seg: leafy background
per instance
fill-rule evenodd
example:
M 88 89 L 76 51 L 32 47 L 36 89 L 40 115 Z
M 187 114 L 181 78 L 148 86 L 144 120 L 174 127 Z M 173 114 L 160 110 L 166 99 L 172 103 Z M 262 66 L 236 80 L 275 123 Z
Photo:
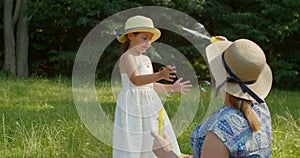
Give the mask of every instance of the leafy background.
M 267 57 L 268 62 L 273 69 L 274 81 L 274 86 L 279 88 L 294 89 L 300 89 L 300 51 L 299 47 L 300 21 L 299 23 L 300 4 L 300 0 L 252 0 L 248 1 L 238 0 L 183 0 L 179 1 L 173 0 L 121 0 L 117 1 L 101 0 L 53 0 L 49 1 L 43 0 L 29 0 L 29 13 L 32 17 L 30 24 L 29 36 L 30 40 L 29 51 L 29 65 L 30 75 L 49 77 L 53 77 L 61 75 L 66 76 L 71 76 L 72 72 L 73 62 L 77 51 L 82 41 L 89 31 L 104 19 L 114 14 L 127 9 L 140 6 L 160 6 L 172 8 L 188 14 L 201 23 L 202 23 L 211 35 L 221 35 L 225 36 L 232 41 L 239 38 L 248 38 L 259 44 L 263 49 Z M 199 76 L 207 75 L 208 73 L 206 65 L 202 57 L 192 56 L 193 49 L 188 41 L 180 40 L 175 40 L 171 45 L 182 52 L 190 61 Z M 111 45 L 105 51 L 103 58 L 104 63 L 98 66 L 96 74 L 101 75 L 103 79 L 108 79 L 111 71 L 115 63 L 109 61 L 117 61 L 119 57 L 119 44 L 114 40 Z M 163 41 L 169 41 L 175 38 L 181 38 L 174 33 L 170 33 L 163 30 Z M 4 59 L 3 54 L 3 37 L 0 40 L 0 68 L 3 68 Z M 3 35 L 3 23 L 0 23 L 1 33 Z M 1 12 L 0 20 L 3 21 L 3 12 Z M 3 11 L 3 4 L 1 1 L 0 7 Z

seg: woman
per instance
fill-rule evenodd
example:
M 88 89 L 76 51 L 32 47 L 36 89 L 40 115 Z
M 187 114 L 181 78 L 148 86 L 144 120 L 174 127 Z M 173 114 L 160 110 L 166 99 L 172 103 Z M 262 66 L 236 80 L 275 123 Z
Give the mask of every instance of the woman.
M 272 73 L 270 68 L 266 62 L 266 59 L 263 51 L 258 45 L 251 41 L 246 39 L 240 39 L 233 42 L 227 41 L 216 42 L 209 45 L 206 50 L 206 53 L 211 73 L 216 84 L 217 92 L 223 92 L 224 98 L 224 105 L 198 126 L 192 132 L 190 142 L 193 153 L 193 157 L 210 158 L 241 157 L 245 158 L 249 157 L 270 157 L 271 153 L 271 118 L 269 110 L 264 100 L 270 91 L 272 83 Z M 167 140 L 154 133 L 151 134 L 155 139 L 153 149 L 154 153 L 159 157 L 164 158 L 169 158 L 178 157 L 172 151 Z

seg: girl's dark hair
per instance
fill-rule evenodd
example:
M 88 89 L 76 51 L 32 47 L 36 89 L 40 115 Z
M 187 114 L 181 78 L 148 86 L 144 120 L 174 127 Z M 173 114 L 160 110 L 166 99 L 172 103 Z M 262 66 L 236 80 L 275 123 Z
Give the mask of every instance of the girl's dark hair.
M 254 112 L 252 109 L 251 105 L 251 101 L 244 99 L 235 97 L 235 96 L 230 95 L 230 101 L 234 107 L 242 112 L 245 116 L 253 132 L 255 132 L 261 129 L 261 125 Z
M 129 46 L 129 42 L 127 39 L 126 41 L 123 45 L 122 43 L 119 49 L 120 53 L 121 54 L 122 54 L 128 50 Z
M 127 38 L 127 39 L 125 43 L 123 44 L 121 44 L 120 49 L 119 49 L 121 54 L 122 54 L 128 50 L 130 42 L 129 44 L 129 41 L 127 35 L 124 36 Z M 136 35 L 140 32 L 134 32 L 132 34 Z

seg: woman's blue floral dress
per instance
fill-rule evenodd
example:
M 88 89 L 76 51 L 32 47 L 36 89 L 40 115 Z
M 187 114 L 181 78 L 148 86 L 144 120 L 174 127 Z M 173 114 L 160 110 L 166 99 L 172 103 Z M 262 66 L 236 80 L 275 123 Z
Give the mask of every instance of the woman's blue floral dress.
M 251 128 L 242 112 L 230 106 L 224 106 L 214 113 L 207 119 L 193 130 L 191 134 L 191 140 L 190 140 L 194 158 L 201 157 L 201 152 L 205 137 L 208 131 L 212 132 L 218 136 L 231 152 L 230 158 L 238 157 L 241 158 L 265 158 L 270 157 L 271 153 L 270 146 L 271 148 L 271 119 L 269 109 L 265 103 L 260 104 L 254 103 L 252 107 L 256 114 L 261 124 L 261 130 L 257 132 L 252 132 Z

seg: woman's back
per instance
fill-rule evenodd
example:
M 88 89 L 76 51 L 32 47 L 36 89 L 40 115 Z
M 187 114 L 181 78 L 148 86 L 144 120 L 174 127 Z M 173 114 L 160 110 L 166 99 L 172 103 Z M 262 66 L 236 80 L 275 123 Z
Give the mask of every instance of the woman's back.
M 261 124 L 261 129 L 257 132 L 252 132 L 252 130 L 248 123 L 247 119 L 245 118 L 244 114 L 235 108 L 230 106 L 224 106 L 214 113 L 206 120 L 192 131 L 191 138 L 191 145 L 193 152 L 194 157 L 200 157 L 204 140 L 207 133 L 209 131 L 217 135 L 230 151 L 230 157 L 269 157 L 271 154 L 270 145 L 271 147 L 271 119 L 269 110 L 266 104 L 262 103 L 263 104 L 253 104 L 252 108 Z

